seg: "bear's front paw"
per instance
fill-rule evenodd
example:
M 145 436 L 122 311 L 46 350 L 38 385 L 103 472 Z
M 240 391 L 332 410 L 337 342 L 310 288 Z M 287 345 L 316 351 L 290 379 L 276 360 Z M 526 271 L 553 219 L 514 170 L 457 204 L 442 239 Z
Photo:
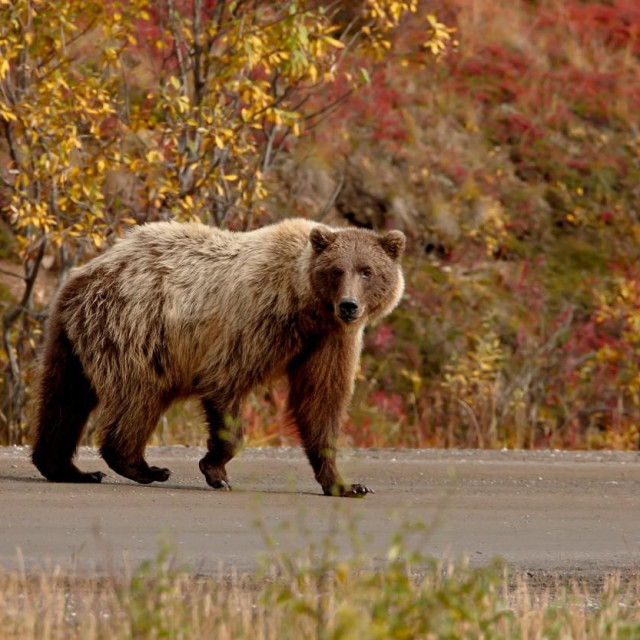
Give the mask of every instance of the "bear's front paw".
M 210 481 L 207 477 L 207 482 L 213 489 L 221 491 L 232 491 L 231 485 L 227 481 L 220 479 L 215 479 Z
M 340 484 L 341 485 L 334 485 L 330 488 L 324 490 L 325 495 L 354 498 L 352 497 L 363 498 L 367 493 L 375 494 L 374 490 L 366 486 L 359 484 L 344 485 Z
M 374 494 L 375 492 L 374 490 L 366 486 L 359 484 L 352 484 L 352 485 L 345 487 L 345 492 L 341 495 L 344 497 L 364 497 L 367 493 Z
M 95 472 L 89 472 L 85 473 L 82 479 L 83 482 L 92 483 L 100 483 L 106 476 L 105 472 L 97 471 Z

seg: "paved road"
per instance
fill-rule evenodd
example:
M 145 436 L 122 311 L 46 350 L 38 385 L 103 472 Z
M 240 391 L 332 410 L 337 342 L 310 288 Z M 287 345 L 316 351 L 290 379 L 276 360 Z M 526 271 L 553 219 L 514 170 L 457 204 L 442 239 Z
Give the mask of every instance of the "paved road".
M 140 486 L 114 475 L 90 448 L 81 450 L 79 465 L 84 469 L 109 471 L 102 485 L 63 485 L 44 482 L 29 463 L 27 447 L 0 448 L 0 564 L 15 568 L 21 554 L 28 568 L 43 567 L 47 561 L 68 568 L 75 564 L 98 571 L 109 571 L 156 556 L 160 539 L 172 542 L 180 560 L 197 572 L 216 573 L 221 563 L 242 571 L 254 568 L 266 548 L 265 539 L 255 523 L 259 521 L 274 535 L 276 548 L 297 550 L 310 539 L 321 540 L 332 534 L 345 555 L 352 544 L 347 524 L 357 524 L 358 538 L 373 558 L 382 557 L 400 523 L 420 520 L 430 524 L 430 534 L 420 542 L 422 551 L 440 558 L 454 558 L 465 552 L 473 565 L 482 565 L 498 555 L 514 565 L 536 573 L 587 576 L 615 570 L 640 573 L 640 456 L 636 453 L 515 452 L 499 451 L 371 450 L 342 453 L 341 466 L 347 478 L 372 486 L 378 492 L 361 500 L 338 499 L 321 496 L 304 456 L 296 449 L 245 450 L 228 467 L 235 490 L 230 493 L 215 492 L 206 486 L 196 464 L 203 450 L 181 447 L 149 449 L 149 462 L 172 468 L 173 476 L 166 484 Z

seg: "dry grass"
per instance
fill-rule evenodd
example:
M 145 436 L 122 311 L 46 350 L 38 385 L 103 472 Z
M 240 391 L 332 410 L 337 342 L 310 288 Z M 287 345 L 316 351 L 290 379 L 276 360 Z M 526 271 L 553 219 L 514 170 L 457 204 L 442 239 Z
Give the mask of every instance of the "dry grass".
M 176 567 L 170 551 L 162 550 L 154 562 L 144 563 L 129 575 L 100 578 L 82 574 L 64 575 L 58 568 L 31 575 L 19 570 L 0 572 L 0 638 L 60 640 L 114 638 L 244 638 L 285 640 L 289 638 L 560 638 L 640 638 L 639 577 L 621 580 L 620 576 L 607 576 L 602 584 L 540 584 L 523 575 L 510 575 L 500 563 L 483 569 L 471 569 L 464 560 L 446 566 L 407 551 L 397 540 L 389 550 L 386 562 L 374 570 L 360 558 L 339 561 L 327 554 L 327 547 L 295 557 L 286 554 L 274 557 L 266 570 L 253 575 L 221 574 L 205 578 Z

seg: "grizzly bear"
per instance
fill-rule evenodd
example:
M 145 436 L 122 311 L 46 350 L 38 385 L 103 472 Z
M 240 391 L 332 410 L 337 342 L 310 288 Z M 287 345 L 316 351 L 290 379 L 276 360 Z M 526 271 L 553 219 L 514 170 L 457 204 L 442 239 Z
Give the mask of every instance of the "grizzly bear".
M 289 383 L 288 408 L 316 477 L 325 494 L 354 497 L 372 491 L 361 484 L 345 484 L 336 467 L 336 442 L 353 388 L 366 322 L 388 314 L 398 303 L 405 285 L 399 263 L 406 241 L 400 230 L 380 235 L 366 229 L 336 229 L 302 219 L 291 219 L 250 232 L 232 232 L 194 223 L 158 222 L 137 227 L 107 251 L 72 273 L 51 304 L 37 394 L 38 406 L 31 461 L 48 480 L 59 482 L 101 482 L 103 472 L 82 473 L 72 462 L 88 416 L 97 407 L 96 426 L 102 456 L 112 470 L 139 483 L 168 480 L 171 471 L 146 464 L 144 448 L 162 414 L 174 400 L 195 395 L 201 402 L 209 428 L 208 451 L 198 465 L 211 488 L 230 490 L 225 464 L 236 454 L 243 437 L 238 418 L 242 400 L 256 387 L 285 376 Z

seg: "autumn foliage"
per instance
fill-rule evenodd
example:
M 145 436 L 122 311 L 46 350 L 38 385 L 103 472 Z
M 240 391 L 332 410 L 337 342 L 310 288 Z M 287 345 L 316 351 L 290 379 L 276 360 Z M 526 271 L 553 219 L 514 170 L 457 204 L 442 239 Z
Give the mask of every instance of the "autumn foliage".
M 439 2 L 435 12 L 457 28 L 458 48 L 447 53 L 441 64 L 380 80 L 388 96 L 402 96 L 402 143 L 396 133 L 383 142 L 394 159 L 387 167 L 386 212 L 412 227 L 417 248 L 409 262 L 409 294 L 390 326 L 370 333 L 363 377 L 369 389 L 353 426 L 353 438 L 361 443 L 429 446 L 638 448 L 640 421 L 640 308 L 638 294 L 640 148 L 637 125 L 640 108 L 640 16 L 637 3 L 631 1 L 518 3 L 464 2 Z M 349 169 L 363 181 L 371 174 L 364 154 Z M 379 414 L 386 416 L 388 426 L 379 430 Z
M 44 310 L 33 302 L 32 287 L 46 259 L 59 279 L 135 223 L 174 217 L 243 230 L 291 215 L 378 228 L 402 227 L 411 239 L 406 263 L 407 295 L 389 322 L 369 330 L 346 439 L 362 446 L 431 446 L 637 448 L 640 440 L 640 223 L 638 208 L 640 197 L 640 9 L 634 0 L 493 3 L 489 0 L 314 2 L 183 0 L 107 2 L 0 0 L 0 202 L 9 258 L 23 260 L 24 296 L 4 302 L 0 440 L 23 441 L 34 357 L 40 338 Z M 284 390 L 276 387 L 250 399 L 244 415 L 254 442 L 287 442 L 291 434 L 283 426 Z M 187 416 L 172 411 L 162 439 L 175 442 Z
M 417 0 L 369 0 L 343 10 L 340 4 L 291 0 L 279 3 L 267 1 L 183 0 L 109 2 L 20 0 L 0 2 L 0 46 L 1 206 L 18 254 L 24 261 L 24 297 L 4 314 L 5 367 L 2 403 L 3 440 L 20 439 L 26 420 L 24 410 L 30 381 L 28 368 L 41 332 L 42 313 L 34 307 L 31 292 L 44 256 L 55 257 L 60 282 L 73 265 L 86 260 L 130 225 L 161 219 L 197 219 L 213 225 L 247 230 L 271 217 L 265 202 L 272 187 L 265 180 L 277 156 L 370 80 L 366 64 L 380 64 L 393 48 L 389 38 L 406 14 L 416 13 Z M 433 18 L 425 27 L 422 45 L 436 49 L 448 35 Z M 338 82 L 341 89 L 327 100 L 319 95 Z

